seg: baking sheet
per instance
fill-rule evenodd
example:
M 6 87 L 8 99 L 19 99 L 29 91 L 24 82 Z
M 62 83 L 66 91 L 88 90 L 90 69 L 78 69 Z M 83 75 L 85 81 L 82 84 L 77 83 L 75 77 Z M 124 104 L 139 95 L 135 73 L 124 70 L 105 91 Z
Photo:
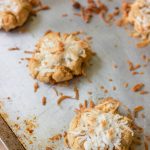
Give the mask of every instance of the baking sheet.
M 142 49 L 135 48 L 137 40 L 130 38 L 127 33 L 123 28 L 119 28 L 114 25 L 107 25 L 97 16 L 93 18 L 91 23 L 86 24 L 80 19 L 82 18 L 73 15 L 73 10 L 68 0 L 44 0 L 44 3 L 50 5 L 52 9 L 47 11 L 40 12 L 36 18 L 30 19 L 28 23 L 25 25 L 28 30 L 24 33 L 20 33 L 16 30 L 9 33 L 0 32 L 0 69 L 1 67 L 0 76 L 0 112 L 18 137 L 19 139 L 27 150 L 45 150 L 46 146 L 52 146 L 48 139 L 52 136 L 67 130 L 70 121 L 74 114 L 74 109 L 86 99 L 93 99 L 96 103 L 98 98 L 111 96 L 119 99 L 131 109 L 138 105 L 141 105 L 145 107 L 144 113 L 146 117 L 145 119 L 139 119 L 138 123 L 144 127 L 146 134 L 150 134 L 150 119 L 149 115 L 150 111 L 150 95 L 141 95 L 131 92 L 130 88 L 139 82 L 145 83 L 145 89 L 150 90 L 150 67 L 143 68 L 139 69 L 144 72 L 144 75 L 138 75 L 134 76 L 128 71 L 127 60 L 130 60 L 135 63 L 145 64 L 144 63 L 141 58 L 142 53 L 150 56 L 149 47 Z M 39 83 L 40 87 L 35 94 L 33 86 L 36 81 L 32 79 L 26 66 L 26 61 L 19 62 L 21 58 L 29 57 L 30 55 L 25 54 L 23 50 L 33 50 L 36 42 L 49 29 L 62 32 L 71 32 L 79 30 L 84 30 L 88 35 L 93 37 L 92 49 L 98 54 L 91 60 L 93 65 L 88 68 L 88 77 L 93 83 L 89 83 L 86 78 L 81 78 L 77 85 L 80 91 L 80 100 L 66 100 L 59 107 L 57 104 L 58 97 L 53 89 L 55 86 Z M 67 95 L 74 96 L 73 86 L 71 84 L 69 88 L 56 85 L 57 90 Z M 119 5 L 120 1 L 104 1 L 112 8 Z M 30 122 L 33 126 L 34 132 L 31 134 L 26 130 L 28 127 L 27 122 Z M 60 140 L 54 149 L 58 150 L 67 149 L 62 146 L 62 142 Z M 21 51 L 8 51 L 9 48 L 18 46 Z M 47 102 L 46 106 L 42 106 L 42 100 L 43 95 L 47 98 Z M 105 86 L 109 92 L 105 93 L 100 90 L 100 86 Z M 112 64 L 117 64 L 118 68 L 113 71 Z M 123 87 L 124 82 L 130 83 L 128 88 Z M 67 13 L 68 17 L 62 17 L 63 13 Z M 112 90 L 113 86 L 116 86 L 116 91 Z M 92 95 L 87 94 L 88 91 L 92 92 Z M 113 82 L 107 81 L 112 78 Z M 19 123 L 19 127 L 15 125 Z

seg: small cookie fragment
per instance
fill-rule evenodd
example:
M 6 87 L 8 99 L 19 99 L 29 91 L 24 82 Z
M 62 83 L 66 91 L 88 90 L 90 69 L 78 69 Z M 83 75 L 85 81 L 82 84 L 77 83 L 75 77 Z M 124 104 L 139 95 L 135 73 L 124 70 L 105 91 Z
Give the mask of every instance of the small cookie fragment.
M 4 0 L 0 1 L 0 29 L 5 29 L 3 30 L 8 31 L 15 28 L 23 25 L 26 21 L 27 20 L 32 9 L 32 7 L 29 1 L 27 0 Z
M 40 39 L 36 46 L 35 51 L 32 57 L 29 61 L 29 70 L 32 76 L 42 82 L 49 83 L 57 83 L 66 81 L 70 80 L 74 78 L 74 76 L 79 76 L 83 74 L 84 72 L 85 67 L 88 61 L 89 61 L 93 54 L 91 47 L 88 41 L 84 39 L 80 39 L 77 35 L 64 33 L 54 32 L 50 31 Z
M 113 150 L 111 149 L 118 150 L 129 150 L 130 147 L 133 141 L 134 137 L 133 120 L 130 118 L 119 113 L 120 102 L 112 98 L 106 98 L 101 101 L 101 103 L 95 106 L 89 108 L 87 107 L 82 107 L 80 111 L 79 112 L 78 110 L 76 115 L 71 122 L 70 125 L 67 136 L 68 141 L 69 145 L 72 150 L 77 150 L 98 149 Z

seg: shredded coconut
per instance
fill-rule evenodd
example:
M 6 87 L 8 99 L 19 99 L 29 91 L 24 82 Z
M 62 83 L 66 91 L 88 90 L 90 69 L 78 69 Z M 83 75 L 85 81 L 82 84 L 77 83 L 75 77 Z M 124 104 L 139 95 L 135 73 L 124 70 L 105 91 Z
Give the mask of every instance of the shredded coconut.
M 41 65 L 36 69 L 42 73 L 50 72 L 54 72 L 55 70 L 56 69 L 52 69 L 56 66 L 63 65 L 68 67 L 68 68 L 72 69 L 72 66 L 76 60 L 77 61 L 80 57 L 86 57 L 85 51 L 83 47 L 82 49 L 83 46 L 80 45 L 83 43 L 79 43 L 83 41 L 79 41 L 77 40 L 71 35 L 66 38 L 66 39 L 62 37 L 60 41 L 55 39 L 50 39 L 46 37 L 45 38 L 41 43 L 41 45 L 39 49 L 40 52 L 36 54 L 35 53 L 35 57 L 41 61 Z M 62 46 L 58 45 L 60 44 L 61 41 Z M 60 53 L 59 51 L 60 48 Z M 61 49 L 62 47 L 62 51 Z
M 128 121 L 124 120 L 122 116 L 118 114 L 106 113 L 100 113 L 102 112 L 95 110 L 93 110 L 89 112 L 84 112 L 81 117 L 80 121 L 80 125 L 71 132 L 69 133 L 72 134 L 80 139 L 80 142 L 84 142 L 84 146 L 85 150 L 98 150 L 99 147 L 100 149 L 101 150 L 105 150 L 107 147 L 108 149 L 109 150 L 113 150 L 114 148 L 118 148 L 118 150 L 121 143 L 122 133 L 124 129 L 129 130 L 133 135 L 133 132 L 128 125 Z

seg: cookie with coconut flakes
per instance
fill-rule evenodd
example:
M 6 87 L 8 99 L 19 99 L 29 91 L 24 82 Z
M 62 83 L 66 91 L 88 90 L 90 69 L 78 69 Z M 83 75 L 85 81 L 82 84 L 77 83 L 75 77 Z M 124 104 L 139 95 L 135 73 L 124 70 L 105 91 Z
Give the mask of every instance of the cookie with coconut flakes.
M 85 107 L 81 107 L 81 109 L 77 111 L 76 115 L 71 122 L 70 125 L 68 132 L 67 139 L 68 139 L 69 147 L 73 150 L 129 150 L 130 147 L 134 137 L 134 132 L 132 128 L 133 122 L 132 124 L 132 119 L 122 115 L 118 112 L 118 108 L 120 107 L 120 102 L 112 98 L 107 98 L 103 100 L 102 99 L 101 103 L 95 106 L 89 108 Z
M 3 30 L 8 31 L 17 27 L 21 26 L 25 23 L 28 18 L 32 8 L 31 4 L 26 0 L 0 0 L 0 29 L 5 29 Z
M 36 46 L 35 52 L 29 62 L 29 69 L 32 76 L 37 79 L 43 82 L 48 83 L 57 83 L 67 81 L 72 79 L 73 77 L 83 75 L 86 64 L 93 54 L 91 47 L 88 40 L 82 39 L 77 36 L 79 35 L 74 34 L 70 34 L 54 32 L 50 31 L 52 32 L 47 33 L 45 36 L 40 39 Z
M 129 10 L 128 19 L 127 17 L 128 22 L 134 25 L 134 29 L 137 35 L 138 36 L 139 36 L 143 39 L 147 39 L 147 37 L 150 41 L 150 0 L 134 0 L 136 1 L 132 4 L 131 5 L 130 12 Z

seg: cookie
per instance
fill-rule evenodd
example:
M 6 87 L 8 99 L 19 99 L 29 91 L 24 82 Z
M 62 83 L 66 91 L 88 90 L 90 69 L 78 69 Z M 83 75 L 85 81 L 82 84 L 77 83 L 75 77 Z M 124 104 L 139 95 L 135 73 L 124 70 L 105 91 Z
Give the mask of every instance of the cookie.
M 26 21 L 27 20 L 32 9 L 32 7 L 30 3 L 26 0 L 1 0 L 0 3 L 0 29 L 5 29 L 3 30 L 8 31 L 15 28 L 23 25 Z
M 129 150 L 130 147 L 134 137 L 133 123 L 132 119 L 124 115 L 120 114 L 118 110 L 120 106 L 120 102 L 112 98 L 107 98 L 103 100 L 97 105 L 89 108 L 87 107 L 82 107 L 79 111 L 78 110 L 76 115 L 71 122 L 70 125 L 68 132 L 67 138 L 69 146 L 72 150 L 103 150 Z
M 136 0 L 132 5 L 131 3 L 131 7 L 129 12 L 128 17 L 127 19 L 129 23 L 133 24 L 134 28 L 135 31 L 137 36 L 139 36 L 143 39 L 149 39 L 150 41 L 150 0 Z
M 67 81 L 72 79 L 76 76 L 79 76 L 84 74 L 84 70 L 86 65 L 93 54 L 91 47 L 88 40 L 82 39 L 77 36 L 79 35 L 73 34 L 62 33 L 56 32 L 52 32 L 52 31 L 43 36 L 37 44 L 33 55 L 29 62 L 29 69 L 32 76 L 37 79 L 43 82 L 48 83 L 57 83 Z

